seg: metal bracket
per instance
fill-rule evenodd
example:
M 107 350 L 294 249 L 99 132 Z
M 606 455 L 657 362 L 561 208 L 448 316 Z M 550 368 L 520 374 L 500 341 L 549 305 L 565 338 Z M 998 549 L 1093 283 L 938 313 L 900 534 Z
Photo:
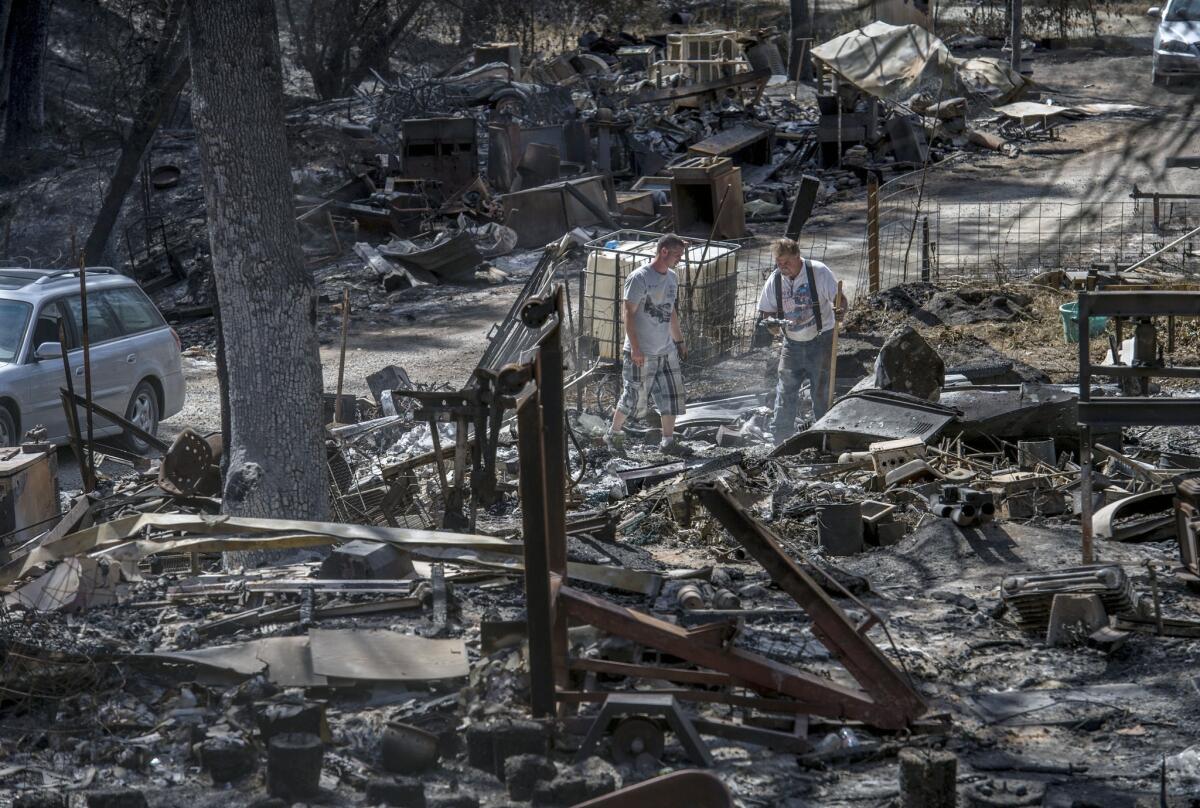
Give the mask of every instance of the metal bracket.
M 706 767 L 711 767 L 713 763 L 710 753 L 689 719 L 673 696 L 657 694 L 619 693 L 608 696 L 576 755 L 576 762 L 583 762 L 590 756 L 613 720 L 619 716 L 637 716 L 652 715 L 664 717 L 671 728 L 675 733 L 688 756 L 697 764 Z

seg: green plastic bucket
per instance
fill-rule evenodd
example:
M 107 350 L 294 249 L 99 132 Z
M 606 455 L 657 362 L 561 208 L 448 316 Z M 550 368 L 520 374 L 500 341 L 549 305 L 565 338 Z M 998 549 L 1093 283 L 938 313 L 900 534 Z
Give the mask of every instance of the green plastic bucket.
M 1078 343 L 1079 338 L 1078 325 L 1078 305 L 1077 300 L 1060 305 L 1059 310 L 1062 321 L 1065 340 L 1070 344 Z M 1104 333 L 1109 318 L 1105 316 L 1093 316 L 1089 318 L 1089 337 L 1097 337 Z

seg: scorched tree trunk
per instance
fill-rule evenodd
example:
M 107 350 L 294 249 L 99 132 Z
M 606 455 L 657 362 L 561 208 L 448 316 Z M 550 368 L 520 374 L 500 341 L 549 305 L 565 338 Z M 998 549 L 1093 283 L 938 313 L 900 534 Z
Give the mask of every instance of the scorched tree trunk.
M 45 124 L 44 95 L 45 51 L 47 40 L 49 17 L 49 0 L 15 0 L 10 13 L 6 40 L 10 49 L 6 74 L 8 83 L 4 149 L 8 156 L 35 145 Z
M 194 118 L 202 160 L 209 233 L 228 377 L 230 454 L 224 490 L 224 510 L 233 515 L 324 520 L 329 509 L 321 418 L 322 380 L 318 349 L 313 281 L 302 262 L 293 210 L 289 154 L 285 133 L 277 27 L 272 0 L 189 0 L 188 15 Z

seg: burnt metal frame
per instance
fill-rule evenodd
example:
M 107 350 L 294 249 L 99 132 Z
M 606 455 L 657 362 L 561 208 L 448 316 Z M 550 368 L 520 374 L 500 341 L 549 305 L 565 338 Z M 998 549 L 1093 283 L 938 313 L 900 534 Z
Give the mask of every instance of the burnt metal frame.
M 498 375 L 511 363 L 515 363 L 530 346 L 532 335 L 521 319 L 528 303 L 540 300 L 550 287 L 556 263 L 565 250 L 558 244 L 545 250 L 537 265 L 504 319 L 488 333 L 489 344 L 466 386 L 456 393 L 397 389 L 393 395 L 416 399 L 420 404 L 413 417 L 429 421 L 439 479 L 444 499 L 443 528 L 474 531 L 478 506 L 494 504 L 498 497 L 496 452 L 506 409 L 513 409 L 512 402 L 506 403 L 498 393 Z M 445 471 L 437 426 L 437 422 L 454 422 L 456 426 L 456 447 L 452 483 Z M 468 447 L 471 465 L 469 493 L 466 483 Z M 474 439 L 467 440 L 468 425 L 473 426 Z M 469 495 L 470 513 L 464 513 Z
M 1082 292 L 1078 295 L 1079 396 L 1078 417 L 1080 433 L 1082 562 L 1093 564 L 1093 427 L 1156 426 L 1193 426 L 1200 423 L 1200 398 L 1155 398 L 1142 396 L 1093 401 L 1090 392 L 1092 375 L 1146 378 L 1155 377 L 1200 378 L 1200 368 L 1096 365 L 1090 359 L 1089 317 L 1108 316 L 1118 320 L 1139 317 L 1200 317 L 1200 292 L 1172 291 L 1105 291 L 1096 293 Z
M 863 688 L 848 687 L 745 650 L 727 646 L 723 633 L 705 629 L 689 630 L 573 588 L 567 584 L 565 504 L 566 463 L 563 422 L 561 325 L 564 311 L 562 286 L 555 286 L 547 297 L 528 299 L 521 311 L 521 320 L 538 338 L 519 364 L 507 365 L 497 376 L 497 389 L 504 406 L 517 409 L 527 612 L 530 650 L 531 708 L 535 716 L 552 716 L 560 701 L 565 704 L 578 700 L 568 691 L 567 621 L 570 617 L 731 677 L 731 682 L 765 693 L 788 696 L 804 711 L 828 717 L 859 720 L 884 729 L 901 729 L 927 711 L 922 698 L 864 634 L 868 624 L 857 629 L 821 588 L 781 551 L 774 536 L 740 507 L 725 488 L 701 487 L 696 490 L 704 503 L 782 587 L 812 616 L 815 634 Z M 655 669 L 646 669 L 646 676 L 656 677 Z

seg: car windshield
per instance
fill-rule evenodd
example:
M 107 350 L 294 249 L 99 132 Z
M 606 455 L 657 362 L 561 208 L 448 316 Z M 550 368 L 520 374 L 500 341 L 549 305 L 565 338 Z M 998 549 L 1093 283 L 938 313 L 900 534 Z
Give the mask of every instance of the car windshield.
M 1169 21 L 1200 21 L 1200 0 L 1172 0 L 1167 13 L 1165 19 Z
M 28 304 L 20 301 L 6 300 L 0 300 L 0 363 L 11 363 L 15 361 L 21 346 L 27 323 L 32 307 Z

